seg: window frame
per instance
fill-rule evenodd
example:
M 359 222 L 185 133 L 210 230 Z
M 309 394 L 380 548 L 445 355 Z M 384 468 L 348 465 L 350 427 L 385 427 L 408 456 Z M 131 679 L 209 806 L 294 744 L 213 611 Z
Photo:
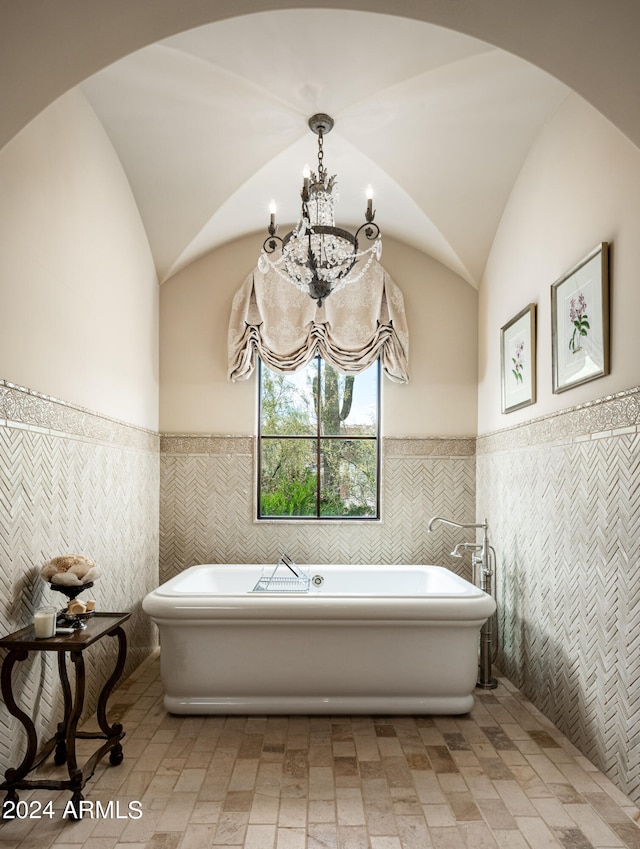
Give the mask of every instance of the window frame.
M 316 415 L 316 432 L 310 435 L 277 434 L 269 435 L 262 435 L 262 393 L 263 383 L 262 378 L 263 368 L 268 368 L 258 356 L 257 380 L 258 378 L 257 443 L 256 505 L 255 517 L 258 522 L 379 522 L 381 518 L 381 397 L 382 370 L 379 356 L 369 368 L 376 368 L 376 416 L 375 431 L 373 435 L 362 435 L 346 436 L 341 434 L 321 435 L 322 418 L 320 414 Z M 317 480 L 316 485 L 316 514 L 293 516 L 287 515 L 261 515 L 262 442 L 271 439 L 283 440 L 290 439 L 316 441 Z M 323 441 L 345 441 L 375 441 L 376 482 L 375 515 L 367 516 L 320 516 L 322 490 L 320 468 Z M 328 367 L 336 368 L 317 355 L 314 360 L 317 364 L 319 378 L 323 361 Z

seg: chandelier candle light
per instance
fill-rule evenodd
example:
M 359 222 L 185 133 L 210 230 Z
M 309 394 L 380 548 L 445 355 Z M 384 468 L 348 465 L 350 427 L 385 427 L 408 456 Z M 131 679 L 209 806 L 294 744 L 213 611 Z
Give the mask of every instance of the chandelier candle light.
M 265 241 L 257 266 L 263 274 L 271 268 L 280 276 L 314 299 L 320 308 L 330 293 L 362 278 L 374 259 L 380 260 L 382 245 L 379 227 L 374 223 L 373 192 L 370 185 L 367 190 L 367 204 L 364 222 L 354 234 L 336 227 L 334 219 L 334 204 L 337 200 L 335 175 L 329 177 L 323 163 L 323 136 L 333 128 L 334 122 L 330 116 L 320 113 L 309 118 L 309 127 L 318 137 L 318 173 L 313 173 L 306 165 L 303 176 L 301 217 L 296 227 L 282 238 L 277 236 L 276 207 L 274 200 L 270 206 L 269 235 Z M 363 235 L 371 244 L 363 248 L 359 240 Z M 366 262 L 353 271 L 357 261 L 368 256 Z

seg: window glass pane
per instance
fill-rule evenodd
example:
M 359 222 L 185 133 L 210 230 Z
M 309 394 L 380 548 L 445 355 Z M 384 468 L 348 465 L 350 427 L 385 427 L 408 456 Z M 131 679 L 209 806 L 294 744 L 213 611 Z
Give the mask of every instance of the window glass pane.
M 292 438 L 284 439 L 270 438 L 261 440 L 260 499 L 260 517 L 304 516 L 317 516 L 317 440 Z
M 318 357 L 300 372 L 281 375 L 260 364 L 259 482 L 258 518 L 376 518 L 378 514 L 378 432 L 380 368 L 378 363 L 356 377 L 343 375 Z M 320 495 L 318 499 L 318 476 L 320 476 Z
M 376 441 L 372 439 L 345 440 L 341 439 L 326 439 L 321 444 L 321 502 L 320 515 L 325 517 L 332 516 L 357 517 L 374 517 L 377 513 L 377 460 Z
M 377 364 L 356 376 L 349 376 L 339 373 L 336 369 L 322 361 L 321 366 L 322 378 L 321 435 L 335 436 L 360 435 L 375 436 L 377 431 L 378 386 L 379 374 Z
M 316 435 L 317 423 L 313 388 L 315 379 L 317 382 L 317 362 L 313 361 L 305 368 L 295 373 L 281 374 L 271 371 L 262 364 L 260 371 L 261 379 L 261 435 Z

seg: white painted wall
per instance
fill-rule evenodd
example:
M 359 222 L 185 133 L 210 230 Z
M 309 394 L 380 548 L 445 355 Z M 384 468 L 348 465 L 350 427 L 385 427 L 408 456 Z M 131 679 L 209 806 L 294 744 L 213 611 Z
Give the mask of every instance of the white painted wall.
M 480 292 L 479 319 L 478 434 L 483 434 L 640 385 L 640 353 L 638 322 L 640 311 L 640 286 L 638 280 L 640 257 L 640 152 L 612 125 L 574 94 L 570 96 L 551 120 L 526 161 L 503 216 L 485 272 Z M 602 241 L 610 242 L 611 302 L 611 374 L 556 395 L 552 391 L 551 328 L 550 286 Z M 529 303 L 537 303 L 538 318 L 537 403 L 508 414 L 501 414 L 500 373 L 500 328 Z
M 479 439 L 476 469 L 477 514 L 488 519 L 497 556 L 496 581 L 500 620 L 498 665 L 577 747 L 638 803 L 637 706 L 629 701 L 637 651 L 632 622 L 638 606 L 637 543 L 639 474 L 637 429 L 606 436 L 600 415 L 566 416 L 559 411 L 640 385 L 640 347 L 637 323 L 640 312 L 640 152 L 600 115 L 571 94 L 544 130 L 523 168 L 502 219 L 480 292 L 479 436 L 518 424 L 514 434 L 498 434 Z M 550 286 L 601 241 L 611 242 L 611 374 L 558 394 L 552 392 Z M 506 415 L 500 413 L 500 327 L 531 301 L 538 303 L 538 403 Z M 634 396 L 630 396 L 621 424 L 633 421 Z M 545 415 L 553 415 L 546 428 L 525 423 Z
M 255 373 L 249 381 L 230 383 L 227 378 L 227 331 L 233 296 L 256 263 L 262 244 L 262 235 L 254 234 L 225 246 L 199 260 L 162 285 L 160 300 L 160 350 L 161 398 L 160 431 L 178 433 L 255 434 L 257 429 L 257 395 Z M 383 379 L 383 436 L 469 436 L 475 434 L 477 385 L 477 291 L 434 259 L 390 239 L 384 239 L 383 264 L 403 292 L 409 325 L 411 382 L 402 386 Z
M 126 176 L 102 127 L 81 93 L 76 89 L 49 106 L 0 152 L 0 302 L 3 316 L 0 337 L 0 377 L 38 391 L 136 425 L 158 429 L 158 284 L 148 243 Z

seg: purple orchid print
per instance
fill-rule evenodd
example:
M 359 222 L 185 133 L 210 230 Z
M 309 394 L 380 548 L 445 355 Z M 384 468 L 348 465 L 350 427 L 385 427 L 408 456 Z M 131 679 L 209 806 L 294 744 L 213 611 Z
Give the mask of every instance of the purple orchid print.
M 587 336 L 590 326 L 586 312 L 587 306 L 584 294 L 580 293 L 577 298 L 571 298 L 570 305 L 569 316 L 574 328 L 572 335 L 569 341 L 569 348 L 574 354 L 582 349 L 582 339 Z
M 524 341 L 519 341 L 515 347 L 515 354 L 512 358 L 513 367 L 512 368 L 512 372 L 517 384 L 523 383 L 523 376 L 524 362 L 523 358 L 524 350 Z

